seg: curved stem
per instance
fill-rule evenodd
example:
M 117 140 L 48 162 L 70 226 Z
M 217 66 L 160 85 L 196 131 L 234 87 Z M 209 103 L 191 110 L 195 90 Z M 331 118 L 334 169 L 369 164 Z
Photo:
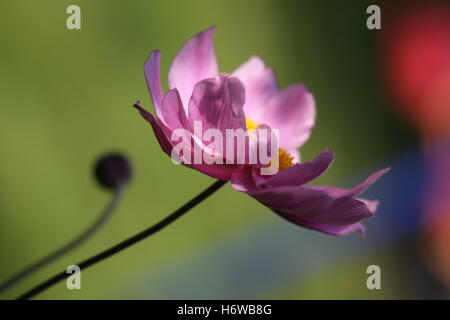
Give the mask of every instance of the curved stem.
M 126 185 L 124 185 L 116 189 L 111 200 L 105 209 L 90 227 L 70 242 L 46 256 L 40 260 L 24 269 L 6 281 L 0 284 L 0 293 L 17 284 L 33 273 L 66 254 L 82 244 L 98 231 L 108 220 L 114 211 L 121 199 Z
M 83 270 L 122 251 L 127 248 L 148 237 L 172 223 L 198 204 L 207 198 L 223 186 L 227 182 L 225 181 L 218 180 L 198 195 L 185 204 L 177 210 L 159 222 L 145 230 L 111 247 L 100 253 L 77 264 L 80 269 Z M 29 299 L 64 279 L 70 275 L 64 270 L 33 288 L 16 299 L 20 300 Z

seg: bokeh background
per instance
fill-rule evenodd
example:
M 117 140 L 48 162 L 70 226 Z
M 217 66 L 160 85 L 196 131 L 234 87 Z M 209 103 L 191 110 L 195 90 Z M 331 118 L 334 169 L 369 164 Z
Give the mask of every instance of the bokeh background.
M 254 54 L 276 69 L 281 88 L 301 81 L 314 93 L 319 117 L 311 139 L 302 149 L 303 160 L 310 160 L 327 146 L 336 153 L 335 164 L 317 183 L 348 187 L 377 169 L 388 166 L 393 170 L 364 195 L 382 202 L 376 217 L 367 222 L 367 238 L 351 235 L 340 239 L 289 224 L 248 197 L 232 190 L 229 184 L 169 228 L 82 273 L 82 289 L 69 291 L 62 282 L 41 294 L 37 299 L 194 299 L 198 298 L 221 299 L 389 299 L 448 298 L 450 285 L 450 201 L 446 199 L 450 189 L 450 138 L 450 30 L 450 3 L 446 1 L 282 1 L 268 0 L 190 1 L 48 0 L 44 1 L 8 0 L 0 2 L 0 151 L 0 282 L 64 243 L 90 225 L 109 200 L 110 194 L 97 186 L 91 171 L 96 158 L 107 151 L 125 152 L 134 164 L 135 176 L 120 207 L 105 227 L 83 246 L 3 294 L 0 299 L 11 299 L 57 272 L 153 224 L 211 184 L 214 180 L 188 168 L 174 165 L 162 152 L 150 128 L 131 106 L 138 98 L 151 109 L 142 66 L 151 49 L 162 49 L 162 79 L 166 89 L 166 74 L 176 52 L 189 37 L 213 24 L 218 26 L 214 42 L 221 71 L 230 72 Z M 371 3 L 381 6 L 382 30 L 366 29 L 366 9 Z M 80 5 L 82 30 L 66 29 L 66 7 L 72 4 Z M 366 268 L 375 263 L 382 271 L 382 290 L 368 290 Z

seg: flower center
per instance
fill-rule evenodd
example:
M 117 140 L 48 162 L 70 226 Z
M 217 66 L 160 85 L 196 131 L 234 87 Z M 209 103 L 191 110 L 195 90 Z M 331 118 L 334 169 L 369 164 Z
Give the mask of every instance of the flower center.
M 271 162 L 266 165 L 266 167 L 272 166 L 271 165 L 271 163 L 275 157 L 278 157 L 278 162 L 279 169 L 277 170 L 281 171 L 286 169 L 294 165 L 294 158 L 285 150 L 279 147 L 277 155 L 273 158 L 272 158 Z M 246 118 L 246 127 L 250 138 L 252 134 L 261 124 L 257 123 L 252 120 L 248 118 Z

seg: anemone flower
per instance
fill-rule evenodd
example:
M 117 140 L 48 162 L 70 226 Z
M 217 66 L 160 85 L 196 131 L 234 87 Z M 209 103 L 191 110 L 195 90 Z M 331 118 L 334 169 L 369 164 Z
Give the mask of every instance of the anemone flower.
M 309 182 L 323 174 L 332 163 L 334 156 L 331 150 L 325 150 L 313 161 L 301 163 L 299 149 L 307 140 L 315 123 L 315 99 L 303 84 L 295 84 L 283 90 L 278 89 L 274 72 L 258 57 L 252 57 L 231 74 L 219 73 L 212 41 L 215 26 L 196 35 L 186 42 L 175 58 L 169 70 L 169 90 L 164 95 L 160 81 L 160 51 L 153 51 L 143 67 L 156 114 L 156 118 L 138 103 L 134 105 L 151 125 L 162 150 L 173 158 L 179 130 L 184 130 L 191 144 L 196 145 L 185 152 L 176 152 L 183 164 L 220 180 L 230 180 L 234 189 L 246 193 L 284 218 L 298 225 L 333 235 L 344 235 L 354 231 L 365 233 L 361 221 L 373 216 L 379 203 L 362 199 L 357 197 L 389 169 L 377 171 L 356 187 L 349 189 L 343 189 L 326 186 L 304 186 Z M 202 133 L 212 128 L 224 133 L 228 130 L 242 130 L 252 142 L 260 129 L 276 130 L 276 150 L 270 154 L 269 162 L 260 160 L 251 163 L 247 158 L 237 163 L 235 153 L 228 154 L 228 148 L 216 148 L 217 144 L 205 143 Z M 199 151 L 219 160 L 212 163 L 185 161 Z M 278 169 L 275 174 L 261 174 L 261 168 L 270 166 L 275 160 Z M 267 148 L 275 139 L 266 139 L 260 148 Z M 196 122 L 203 126 L 199 133 L 194 128 Z

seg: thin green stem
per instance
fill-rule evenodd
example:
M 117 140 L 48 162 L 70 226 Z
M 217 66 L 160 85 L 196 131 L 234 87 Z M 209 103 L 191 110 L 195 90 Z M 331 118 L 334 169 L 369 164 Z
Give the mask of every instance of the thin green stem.
M 61 257 L 78 247 L 85 242 L 91 237 L 105 224 L 112 214 L 120 201 L 122 197 L 125 186 L 124 185 L 114 190 L 114 194 L 111 200 L 105 209 L 94 222 L 91 226 L 71 241 L 62 247 L 49 254 L 40 260 L 27 267 L 1 284 L 0 285 L 0 293 L 12 287 L 22 281 L 29 276 L 40 269 Z
M 182 216 L 191 209 L 200 203 L 214 193 L 224 185 L 227 181 L 218 180 L 198 195 L 171 214 L 154 225 L 143 231 L 93 256 L 77 264 L 80 269 L 83 270 L 110 257 L 143 240 L 154 234 L 158 231 L 164 228 Z M 17 299 L 22 300 L 31 298 L 71 275 L 64 270 L 33 288 L 17 298 Z

